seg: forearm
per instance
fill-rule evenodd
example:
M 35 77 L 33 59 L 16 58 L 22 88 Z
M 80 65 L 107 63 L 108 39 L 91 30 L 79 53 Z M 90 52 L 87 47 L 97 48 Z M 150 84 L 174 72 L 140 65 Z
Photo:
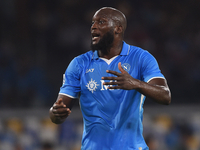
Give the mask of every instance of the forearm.
M 156 85 L 151 84 L 141 81 L 137 81 L 139 82 L 138 87 L 139 88 L 135 89 L 144 95 L 150 98 L 156 102 L 161 104 L 168 105 L 171 103 L 171 94 L 169 89 L 168 86 Z
M 119 71 L 120 69 L 121 73 L 116 72 L 116 71 L 109 70 L 105 71 L 114 75 L 118 77 L 102 77 L 102 80 L 110 80 L 110 82 L 105 82 L 102 84 L 107 85 L 116 85 L 114 86 L 110 86 L 107 88 L 112 89 L 117 89 L 132 90 L 134 89 L 138 91 L 144 95 L 152 99 L 158 103 L 167 105 L 170 104 L 171 100 L 171 95 L 166 79 L 157 77 L 153 78 L 147 83 L 134 78 L 129 74 L 121 67 L 121 63 L 118 64 Z M 111 81 L 115 81 L 116 82 L 111 82 Z

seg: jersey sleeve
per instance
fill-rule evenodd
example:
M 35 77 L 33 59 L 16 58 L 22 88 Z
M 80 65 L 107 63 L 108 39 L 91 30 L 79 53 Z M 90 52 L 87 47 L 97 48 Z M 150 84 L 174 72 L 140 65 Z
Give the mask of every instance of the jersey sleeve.
M 77 58 L 74 58 L 70 63 L 63 76 L 63 84 L 60 89 L 59 94 L 60 94 L 68 96 L 72 98 L 77 98 L 78 96 L 79 91 L 80 93 L 80 67 L 78 63 Z
M 149 52 L 145 51 L 142 57 L 143 57 L 142 66 L 142 75 L 143 81 L 148 82 L 152 79 L 155 78 L 165 78 L 163 74 L 161 72 L 159 68 L 159 66 L 156 60 Z

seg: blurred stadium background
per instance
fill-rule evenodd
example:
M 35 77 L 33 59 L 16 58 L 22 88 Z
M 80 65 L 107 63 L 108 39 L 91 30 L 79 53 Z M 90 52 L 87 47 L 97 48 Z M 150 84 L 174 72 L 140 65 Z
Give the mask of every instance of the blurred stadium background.
M 199 16 L 200 0 L 170 0 L 166 1 L 152 0 L 145 0 L 141 1 L 133 0 L 128 1 L 112 0 L 103 0 L 99 1 L 85 0 L 59 0 L 55 1 L 43 0 L 0 0 L 0 111 L 0 150 L 76 150 L 80 149 L 80 145 L 82 132 L 82 119 L 78 104 L 78 99 L 71 115 L 63 125 L 55 125 L 50 122 L 48 115 L 48 110 L 56 100 L 57 94 L 62 83 L 62 75 L 72 58 L 89 50 L 90 40 L 90 31 L 91 19 L 95 11 L 104 6 L 110 6 L 120 9 L 127 17 L 128 25 L 125 37 L 126 42 L 146 49 L 155 56 L 159 63 L 161 70 L 166 77 L 172 93 L 172 104 L 168 106 L 163 106 L 156 104 L 149 99 L 146 100 L 144 107 L 144 136 L 151 150 L 200 150 L 200 91 L 200 21 Z

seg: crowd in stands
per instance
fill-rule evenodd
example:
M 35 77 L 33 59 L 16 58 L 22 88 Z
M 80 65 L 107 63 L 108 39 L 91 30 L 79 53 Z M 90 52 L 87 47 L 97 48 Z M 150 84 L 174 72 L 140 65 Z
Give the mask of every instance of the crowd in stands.
M 45 111 L 41 114 L 33 115 L 34 113 L 27 112 L 26 114 L 20 115 L 20 117 L 14 117 L 13 116 L 1 119 L 0 120 L 0 149 L 3 150 L 80 150 L 81 144 L 82 131 L 83 126 L 81 117 L 72 117 L 67 119 L 64 123 L 60 125 L 56 125 L 51 122 L 48 116 Z M 163 114 L 162 111 L 158 111 L 155 116 L 150 113 L 145 113 L 143 121 L 144 123 L 144 137 L 148 146 L 150 150 L 200 150 L 200 114 L 192 111 L 189 113 L 186 112 L 179 115 L 178 116 L 176 111 L 170 114 Z M 81 113 L 73 110 L 72 116 L 76 113 Z M 19 112 L 13 111 L 14 116 Z M 185 108 L 179 110 L 184 112 Z

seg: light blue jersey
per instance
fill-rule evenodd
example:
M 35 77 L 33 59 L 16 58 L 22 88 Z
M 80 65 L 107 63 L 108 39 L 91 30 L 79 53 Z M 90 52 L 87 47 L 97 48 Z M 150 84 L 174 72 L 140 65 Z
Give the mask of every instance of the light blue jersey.
M 82 140 L 82 150 L 149 150 L 143 138 L 143 128 L 142 124 L 143 114 L 143 105 L 145 98 L 145 96 L 135 90 L 108 89 L 108 85 L 103 85 L 104 80 L 100 79 L 103 77 L 114 76 L 106 72 L 106 70 L 111 70 L 119 72 L 118 63 L 121 62 L 123 68 L 134 78 L 146 82 L 154 78 L 164 78 L 154 57 L 148 52 L 138 47 L 129 45 L 124 42 L 121 54 L 109 60 L 99 58 L 97 51 L 90 51 L 73 59 L 67 69 L 64 76 L 65 79 L 59 93 L 73 98 L 78 96 L 80 92 L 80 103 L 84 124 L 84 128 Z

